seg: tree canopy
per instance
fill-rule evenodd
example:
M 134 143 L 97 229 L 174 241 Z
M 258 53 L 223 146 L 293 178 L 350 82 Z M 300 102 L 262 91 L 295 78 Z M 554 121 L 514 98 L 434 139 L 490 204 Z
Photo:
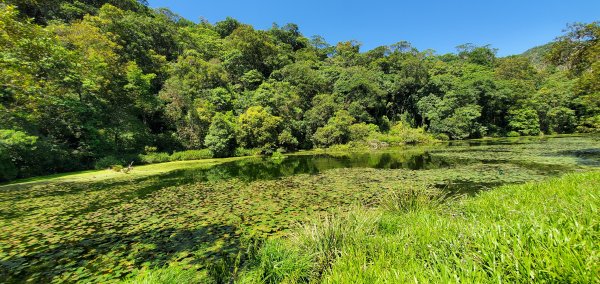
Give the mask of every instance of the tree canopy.
M 90 168 L 99 160 L 107 156 L 127 157 L 139 154 L 150 148 L 165 152 L 193 149 L 209 149 L 215 157 L 232 156 L 238 147 L 259 149 L 264 153 L 324 147 L 356 140 L 364 141 L 374 132 L 386 133 L 395 125 L 423 129 L 432 135 L 461 139 L 489 136 L 526 135 L 598 131 L 600 127 L 600 29 L 598 22 L 574 24 L 552 44 L 518 55 L 500 58 L 492 46 L 460 45 L 456 53 L 439 55 L 430 50 L 420 51 L 404 41 L 362 52 L 359 42 L 350 40 L 331 45 L 318 36 L 306 38 L 296 24 L 274 25 L 269 30 L 258 30 L 231 17 L 214 24 L 203 21 L 195 24 L 166 9 L 150 9 L 145 1 L 79 1 L 57 0 L 33 1 L 7 0 L 0 7 L 0 180 L 41 174 Z

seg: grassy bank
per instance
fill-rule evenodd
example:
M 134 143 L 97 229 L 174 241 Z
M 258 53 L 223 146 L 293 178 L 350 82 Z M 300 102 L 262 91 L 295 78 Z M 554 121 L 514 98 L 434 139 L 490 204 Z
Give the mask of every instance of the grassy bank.
M 600 202 L 600 172 L 573 174 L 541 183 L 507 186 L 484 193 L 477 197 L 443 203 L 423 201 L 436 199 L 426 198 L 421 194 L 406 194 L 398 198 L 388 198 L 387 206 L 374 210 L 358 209 L 334 218 L 327 218 L 299 229 L 288 238 L 269 240 L 257 253 L 253 260 L 241 273 L 237 283 L 288 283 L 303 282 L 346 283 L 464 282 L 469 283 L 504 282 L 542 282 L 597 283 L 600 279 L 600 221 L 598 209 Z

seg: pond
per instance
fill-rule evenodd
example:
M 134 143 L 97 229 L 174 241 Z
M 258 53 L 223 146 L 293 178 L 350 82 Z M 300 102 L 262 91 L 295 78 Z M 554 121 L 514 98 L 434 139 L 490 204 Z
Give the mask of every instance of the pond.
M 143 175 L 130 174 L 108 179 L 70 181 L 62 180 L 0 188 L 0 282 L 115 282 L 144 268 L 176 264 L 200 270 L 220 259 L 243 251 L 245 239 L 283 236 L 298 223 L 353 206 L 376 206 L 386 192 L 416 188 L 435 188 L 455 194 L 471 194 L 503 184 L 535 181 L 568 172 L 593 169 L 600 166 L 600 136 L 568 136 L 564 137 L 526 138 L 451 142 L 429 146 L 394 148 L 379 151 L 353 152 L 349 153 L 316 151 L 288 155 L 283 159 L 247 158 L 213 164 L 197 162 L 184 163 L 168 172 Z
M 580 167 L 590 166 L 595 167 L 600 166 L 600 148 L 585 148 L 586 145 L 591 147 L 600 146 L 589 144 L 599 141 L 595 136 L 567 136 L 563 137 L 535 137 L 461 141 L 455 141 L 432 146 L 420 147 L 412 146 L 393 148 L 376 151 L 338 152 L 312 151 L 290 155 L 282 159 L 273 159 L 269 157 L 254 157 L 220 164 L 207 169 L 201 169 L 193 171 L 183 171 L 176 173 L 186 177 L 185 182 L 201 182 L 234 179 L 238 179 L 247 182 L 274 179 L 303 174 L 315 175 L 331 169 L 361 168 L 380 169 L 430 170 L 478 164 L 512 164 L 533 170 L 542 175 L 553 176 Z M 463 182 L 453 188 L 473 192 L 503 183 L 486 184 L 475 182 Z M 500 170 L 499 175 L 503 174 Z

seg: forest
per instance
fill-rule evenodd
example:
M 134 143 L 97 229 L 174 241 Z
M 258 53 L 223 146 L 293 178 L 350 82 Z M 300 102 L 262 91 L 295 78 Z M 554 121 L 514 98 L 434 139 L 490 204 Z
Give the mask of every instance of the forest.
M 255 153 L 268 154 L 326 147 L 350 143 L 381 146 L 474 138 L 598 132 L 600 128 L 600 26 L 598 22 L 569 24 L 563 32 L 558 31 L 555 41 L 514 56 L 498 57 L 493 46 L 466 44 L 458 46 L 455 53 L 439 54 L 432 50 L 418 50 L 406 41 L 362 51 L 360 42 L 352 40 L 331 45 L 319 36 L 305 37 L 296 24 L 274 25 L 269 30 L 258 30 L 231 17 L 215 23 L 189 21 L 167 9 L 151 9 L 145 1 L 125 0 L 45 1 L 6 0 L 0 3 L 0 181 L 55 173 L 120 165 L 166 161 L 179 152 L 179 159 L 206 157 L 230 157 Z

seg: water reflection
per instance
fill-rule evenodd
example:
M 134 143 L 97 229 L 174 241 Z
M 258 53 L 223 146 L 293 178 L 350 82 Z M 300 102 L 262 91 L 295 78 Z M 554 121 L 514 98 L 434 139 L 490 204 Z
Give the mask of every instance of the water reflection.
M 462 159 L 451 159 L 447 157 L 439 157 L 424 151 L 399 151 L 392 152 L 376 152 L 335 154 L 293 155 L 281 160 L 274 160 L 268 157 L 258 158 L 250 158 L 221 164 L 207 169 L 177 172 L 177 175 L 186 176 L 191 181 L 214 181 L 235 178 L 249 182 L 257 180 L 273 179 L 301 174 L 317 174 L 327 170 L 342 168 L 364 168 L 387 169 L 407 169 L 414 170 L 435 169 L 447 167 L 460 163 L 469 162 Z
M 527 138 L 453 142 L 439 146 L 421 148 L 417 147 L 392 149 L 381 151 L 338 153 L 333 152 L 327 153 L 290 155 L 280 160 L 274 160 L 269 157 L 254 157 L 220 164 L 207 169 L 182 170 L 170 173 L 167 178 L 177 180 L 177 184 L 225 180 L 234 178 L 247 182 L 274 179 L 301 174 L 317 174 L 327 170 L 343 168 L 407 169 L 414 170 L 429 170 L 454 167 L 460 167 L 475 163 L 482 164 L 511 164 L 549 176 L 561 173 L 572 169 L 572 165 L 541 162 L 536 160 L 530 160 L 532 156 L 577 157 L 576 164 L 582 166 L 599 166 L 599 160 L 600 148 L 588 148 L 566 151 L 551 150 L 554 146 L 563 149 L 563 143 L 576 143 L 577 138 L 571 137 L 567 140 L 560 138 L 528 137 Z M 468 189 L 484 187 L 489 188 L 499 184 L 469 184 L 462 183 L 450 185 L 446 184 L 442 187 Z M 533 149 L 544 153 L 532 153 Z M 522 147 L 516 145 L 529 144 Z

